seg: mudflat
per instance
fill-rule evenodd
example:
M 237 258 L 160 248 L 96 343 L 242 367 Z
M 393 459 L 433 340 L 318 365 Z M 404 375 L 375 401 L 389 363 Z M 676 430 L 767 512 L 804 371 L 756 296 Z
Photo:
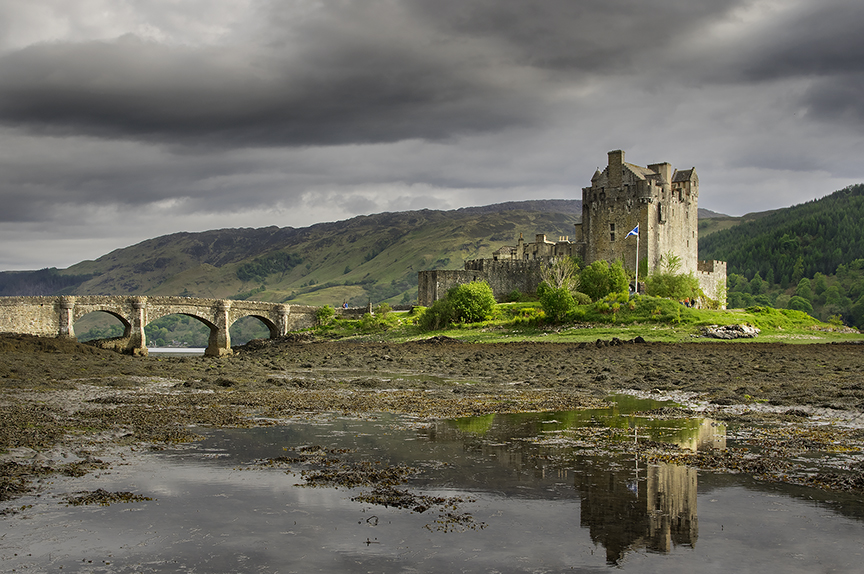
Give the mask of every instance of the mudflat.
M 195 426 L 250 426 L 279 424 L 279 420 L 302 413 L 339 413 L 396 412 L 431 418 L 448 418 L 501 412 L 558 411 L 597 406 L 610 392 L 631 391 L 686 398 L 717 419 L 744 420 L 750 424 L 779 419 L 799 423 L 826 410 L 859 435 L 864 424 L 864 346 L 857 344 L 772 344 L 724 342 L 673 344 L 614 340 L 591 343 L 539 343 L 471 344 L 440 337 L 399 344 L 312 340 L 297 336 L 273 341 L 254 341 L 225 358 L 148 356 L 130 357 L 65 340 L 6 335 L 0 337 L 0 446 L 3 467 L 0 500 L 12 498 L 28 489 L 30 480 L 42 472 L 87 473 L 99 466 L 110 448 L 195 440 Z

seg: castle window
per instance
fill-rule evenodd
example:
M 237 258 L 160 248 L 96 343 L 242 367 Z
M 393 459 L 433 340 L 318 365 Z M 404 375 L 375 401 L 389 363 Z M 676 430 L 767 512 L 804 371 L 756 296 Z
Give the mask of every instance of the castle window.
M 610 223 L 610 241 L 615 241 L 615 225 L 614 223 Z

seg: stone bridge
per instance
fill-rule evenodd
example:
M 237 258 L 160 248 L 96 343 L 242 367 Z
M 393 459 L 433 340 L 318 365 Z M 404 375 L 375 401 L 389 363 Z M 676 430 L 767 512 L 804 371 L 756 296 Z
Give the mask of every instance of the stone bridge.
M 124 327 L 124 336 L 112 341 L 112 347 L 123 352 L 138 355 L 147 355 L 144 327 L 154 320 L 173 314 L 187 315 L 199 320 L 210 328 L 209 344 L 204 354 L 211 356 L 220 356 L 232 353 L 229 330 L 234 322 L 248 316 L 256 317 L 268 327 L 271 338 L 282 336 L 293 330 L 311 327 L 315 324 L 315 313 L 318 307 L 260 302 L 159 296 L 50 296 L 46 297 L 0 297 L 0 332 L 4 332 L 42 336 L 75 338 L 74 323 L 86 314 L 97 311 L 109 313 L 121 321 Z

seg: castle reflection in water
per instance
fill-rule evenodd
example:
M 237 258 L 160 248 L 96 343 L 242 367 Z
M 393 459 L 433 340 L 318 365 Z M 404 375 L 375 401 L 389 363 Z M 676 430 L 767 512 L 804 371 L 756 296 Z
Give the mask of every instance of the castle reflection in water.
M 633 453 L 618 455 L 599 454 L 583 442 L 579 448 L 571 448 L 570 455 L 562 455 L 562 446 L 552 448 L 526 438 L 579 427 L 597 426 L 605 420 L 611 426 L 631 425 L 629 440 L 651 440 L 677 444 L 683 450 L 725 449 L 725 427 L 709 419 L 654 420 L 649 418 L 621 416 L 617 409 L 608 409 L 603 416 L 581 412 L 538 415 L 491 415 L 438 425 L 426 431 L 435 442 L 462 441 L 464 448 L 519 472 L 509 474 L 511 484 L 488 485 L 507 493 L 519 481 L 519 496 L 526 495 L 525 478 L 530 475 L 539 480 L 571 477 L 580 502 L 580 526 L 589 530 L 591 540 L 605 549 L 608 564 L 619 564 L 627 553 L 643 548 L 653 552 L 668 553 L 676 546 L 693 547 L 698 539 L 697 496 L 697 470 L 686 466 L 662 463 L 641 464 Z M 535 494 L 542 496 L 539 487 Z

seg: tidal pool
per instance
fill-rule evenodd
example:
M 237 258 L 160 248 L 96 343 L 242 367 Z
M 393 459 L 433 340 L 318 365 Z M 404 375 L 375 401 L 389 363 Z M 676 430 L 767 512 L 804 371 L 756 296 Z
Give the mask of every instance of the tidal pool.
M 199 430 L 207 437 L 199 443 L 152 453 L 130 453 L 125 461 L 100 474 L 45 483 L 41 494 L 15 500 L 21 511 L 0 521 L 2 571 L 155 572 L 600 572 L 612 570 L 644 572 L 860 572 L 864 559 L 864 502 L 861 497 L 756 480 L 746 476 L 704 472 L 681 465 L 641 463 L 634 452 L 613 447 L 624 442 L 673 442 L 686 449 L 726 448 L 726 428 L 708 419 L 655 420 L 628 414 L 662 404 L 620 396 L 616 407 L 589 411 L 489 416 L 429 423 L 390 414 L 355 419 L 333 415 L 298 418 L 282 425 L 250 429 Z M 362 463 L 372 468 L 412 468 L 418 471 L 397 489 L 431 502 L 423 513 L 364 501 L 374 486 L 305 487 L 311 469 L 347 468 Z M 62 494 L 98 488 L 147 496 L 154 500 L 101 506 L 65 506 Z M 316 464 L 302 462 L 308 453 L 316 453 Z

